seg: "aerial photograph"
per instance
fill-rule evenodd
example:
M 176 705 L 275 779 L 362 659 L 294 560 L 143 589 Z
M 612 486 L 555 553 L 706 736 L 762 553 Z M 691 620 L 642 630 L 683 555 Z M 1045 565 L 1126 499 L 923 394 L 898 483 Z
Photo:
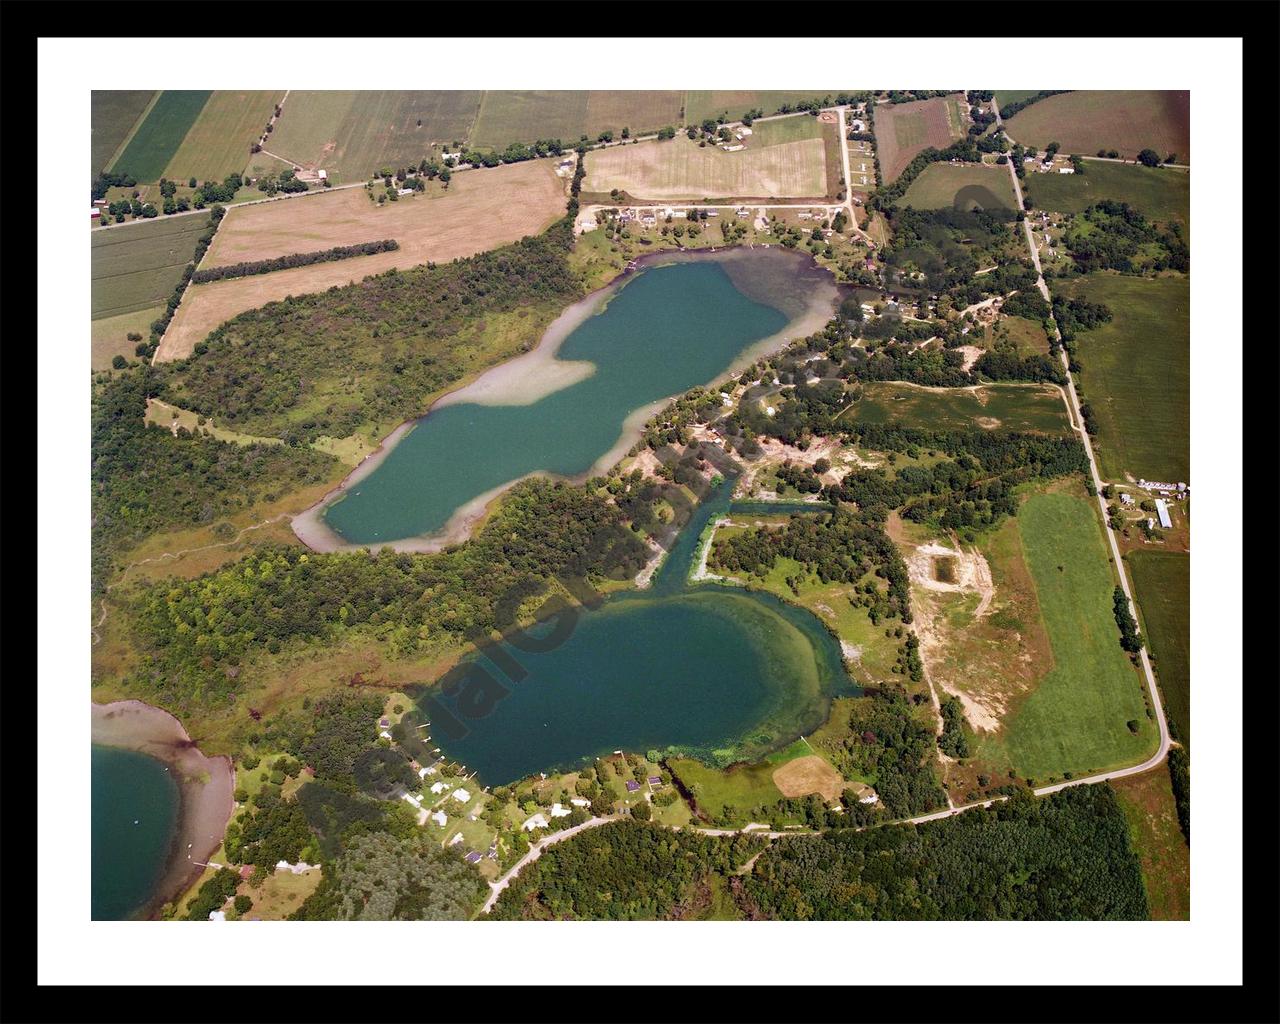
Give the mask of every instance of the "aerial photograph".
M 735 921 L 905 921 L 1189 921 L 1191 910 L 1191 91 L 986 89 L 218 90 L 92 89 L 88 234 L 91 358 L 91 496 L 91 593 L 67 590 L 66 606 L 91 612 L 91 786 L 69 811 L 90 818 L 91 921 L 459 921 L 462 957 L 492 921 Z M 1030 61 L 977 66 L 969 75 L 1037 84 Z M 85 716 L 72 699 L 84 677 L 62 688 L 62 717 Z M 64 135 L 61 160 L 75 164 L 79 135 Z

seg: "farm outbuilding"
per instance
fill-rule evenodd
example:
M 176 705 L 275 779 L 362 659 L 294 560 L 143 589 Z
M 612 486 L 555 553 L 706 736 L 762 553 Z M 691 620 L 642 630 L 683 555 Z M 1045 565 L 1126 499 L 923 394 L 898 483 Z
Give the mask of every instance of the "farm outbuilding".
M 1170 518 L 1167 504 L 1164 499 L 1156 499 L 1155 503 L 1157 514 L 1161 527 L 1167 529 L 1172 528 L 1172 523 Z

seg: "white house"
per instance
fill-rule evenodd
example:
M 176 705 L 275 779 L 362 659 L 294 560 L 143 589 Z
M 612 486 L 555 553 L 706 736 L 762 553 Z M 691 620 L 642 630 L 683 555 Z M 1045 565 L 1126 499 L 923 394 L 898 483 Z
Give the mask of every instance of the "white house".
M 753 133 L 752 128 L 743 125 L 736 132 L 739 138 L 752 135 Z
M 226 917 L 225 912 L 220 910 L 213 910 L 215 911 L 210 911 L 208 920 L 212 921 L 225 921 Z
M 560 803 L 557 802 L 552 804 L 551 813 L 551 818 L 556 818 L 569 816 L 571 812 L 568 808 L 563 807 Z
M 464 838 L 462 833 L 458 832 L 453 837 L 448 844 L 451 847 L 462 842 Z
M 431 820 L 435 821 L 439 827 L 444 827 L 447 823 L 448 819 L 446 814 L 442 811 L 437 811 L 430 815 Z
M 430 790 L 432 793 L 437 795 L 447 789 L 447 784 L 442 781 L 431 784 Z
M 548 822 L 545 816 L 540 812 L 535 814 L 524 822 L 522 827 L 524 830 L 533 831 L 534 829 L 547 827 Z
M 427 766 L 429 767 L 423 767 L 419 769 L 418 774 L 420 778 L 424 778 L 428 776 L 436 773 L 436 769 L 433 767 Z
M 471 796 L 469 792 L 464 788 L 458 788 L 451 794 L 453 799 L 459 802 L 465 803 L 470 800 Z
M 387 730 L 381 730 L 379 734 L 380 738 L 384 738 L 389 740 L 393 739 L 391 735 Z
M 422 796 L 405 794 L 401 798 L 408 802 L 416 808 L 420 808 Z

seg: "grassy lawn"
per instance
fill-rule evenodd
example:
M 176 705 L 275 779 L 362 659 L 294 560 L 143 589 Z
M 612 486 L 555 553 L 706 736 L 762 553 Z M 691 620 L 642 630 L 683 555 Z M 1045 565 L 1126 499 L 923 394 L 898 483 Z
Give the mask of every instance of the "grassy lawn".
M 1086 174 L 1031 173 L 1026 175 L 1022 187 L 1039 209 L 1067 214 L 1081 212 L 1091 205 L 1105 199 L 1124 202 L 1139 210 L 1151 220 L 1161 223 L 1177 221 L 1186 230 L 1189 224 L 1190 177 L 1189 172 L 1093 160 L 1085 160 Z
M 726 807 L 733 807 L 741 816 L 757 805 L 771 805 L 782 799 L 782 794 L 773 781 L 772 776 L 778 764 L 767 762 L 737 766 L 727 771 L 718 770 L 691 759 L 668 759 L 668 765 L 695 798 L 700 809 L 710 817 L 716 818 L 724 814 Z
M 1106 274 L 1093 274 L 1056 286 L 1064 294 L 1106 304 L 1113 312 L 1113 320 L 1097 330 L 1080 334 L 1077 341 L 1083 401 L 1092 407 L 1099 427 L 1093 443 L 1103 479 L 1121 481 L 1128 475 L 1157 480 L 1190 481 L 1189 427 L 1190 356 L 1189 347 L 1189 279 L 1175 277 L 1148 279 Z
M 1090 501 L 1067 494 L 1036 494 L 1021 506 L 1017 520 L 1026 563 L 1031 573 L 1053 655 L 1053 667 L 1040 678 L 1034 690 L 1011 711 L 999 732 L 982 736 L 974 755 L 993 766 L 1006 766 L 1040 784 L 1065 772 L 1081 774 L 1137 763 L 1152 751 L 1158 730 L 1145 713 L 1144 685 L 1122 651 L 1112 609 L 1113 573 L 1109 566 L 1102 528 Z M 1126 723 L 1135 722 L 1137 733 L 1132 733 Z
M 1153 91 L 1080 90 L 1049 97 L 1023 109 L 1006 122 L 1009 134 L 1023 144 L 1043 149 L 1052 141 L 1059 141 L 1062 152 L 1086 156 L 1095 154 L 1099 149 L 1116 149 L 1122 157 L 1133 159 L 1145 147 L 1158 151 L 1162 159 L 1171 152 L 1177 154 L 1177 163 L 1190 163 L 1189 92 Z
M 155 95 L 153 90 L 94 90 L 91 96 L 91 143 L 90 150 L 92 170 L 95 175 L 108 166 L 112 158 L 121 147 L 136 123 Z
M 1161 764 L 1150 771 L 1111 782 L 1128 823 L 1131 843 L 1140 860 L 1152 919 L 1186 921 L 1190 914 L 1190 851 L 1179 825 L 1167 765 Z
M 900 204 L 920 209 L 956 208 L 971 209 L 976 206 L 985 209 L 1001 208 L 1013 211 L 1016 204 L 1007 168 L 991 165 L 935 163 L 930 165 L 911 183 Z
M 931 390 L 900 383 L 875 382 L 862 385 L 862 396 L 841 413 L 841 418 L 869 424 L 898 424 L 935 429 L 971 429 L 976 425 L 986 428 L 1051 433 L 1069 433 L 1070 425 L 1065 405 L 1057 388 L 1047 385 L 996 384 L 970 389 L 947 389 Z
M 1041 90 L 1006 91 L 1002 90 L 994 92 L 994 97 L 998 105 L 1002 108 L 1007 105 L 1022 101 L 1036 95 Z
M 118 354 L 132 362 L 138 358 L 135 354 L 136 342 L 128 340 L 128 333 L 140 333 L 144 341 L 149 337 L 150 325 L 164 313 L 164 306 L 158 305 L 127 313 L 92 320 L 91 349 L 91 367 L 94 371 L 109 369 L 114 356 Z
M 1135 550 L 1125 557 L 1131 571 L 1141 623 L 1158 677 L 1168 718 L 1175 737 L 1188 746 L 1190 741 L 1190 673 L 1189 650 L 1190 616 L 1190 555 L 1177 552 L 1151 550 Z
M 159 97 L 110 169 L 114 172 L 132 174 L 138 181 L 154 182 L 164 175 L 166 168 L 211 96 L 211 91 L 187 90 L 166 90 Z
M 94 319 L 118 316 L 151 308 L 168 300 L 181 277 L 183 269 L 193 258 L 197 238 L 208 228 L 208 214 L 196 214 L 168 219 L 159 218 L 109 229 L 101 229 L 91 236 L 91 314 Z
M 1024 317 L 1010 316 L 999 321 L 992 333 L 992 342 L 1006 338 L 1013 341 L 1020 356 L 1041 355 L 1049 355 L 1049 338 L 1042 323 Z
M 244 920 L 277 921 L 284 920 L 300 906 L 314 891 L 321 881 L 322 873 L 318 868 L 296 875 L 288 871 L 278 871 L 267 877 L 259 888 L 253 889 L 247 881 L 242 881 L 236 894 L 248 895 L 254 904 L 244 916 Z

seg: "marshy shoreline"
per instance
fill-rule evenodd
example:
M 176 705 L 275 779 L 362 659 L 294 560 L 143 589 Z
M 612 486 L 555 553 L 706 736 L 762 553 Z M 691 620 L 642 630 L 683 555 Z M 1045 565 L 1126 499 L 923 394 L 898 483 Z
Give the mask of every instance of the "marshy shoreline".
M 231 759 L 224 755 L 209 757 L 200 751 L 177 718 L 161 709 L 133 699 L 103 704 L 92 703 L 91 743 L 134 751 L 163 762 L 175 775 L 179 793 L 177 819 L 164 870 L 150 899 L 134 915 L 139 918 L 153 918 L 163 905 L 181 894 L 200 876 L 209 857 L 219 848 L 234 807 L 234 771 Z

